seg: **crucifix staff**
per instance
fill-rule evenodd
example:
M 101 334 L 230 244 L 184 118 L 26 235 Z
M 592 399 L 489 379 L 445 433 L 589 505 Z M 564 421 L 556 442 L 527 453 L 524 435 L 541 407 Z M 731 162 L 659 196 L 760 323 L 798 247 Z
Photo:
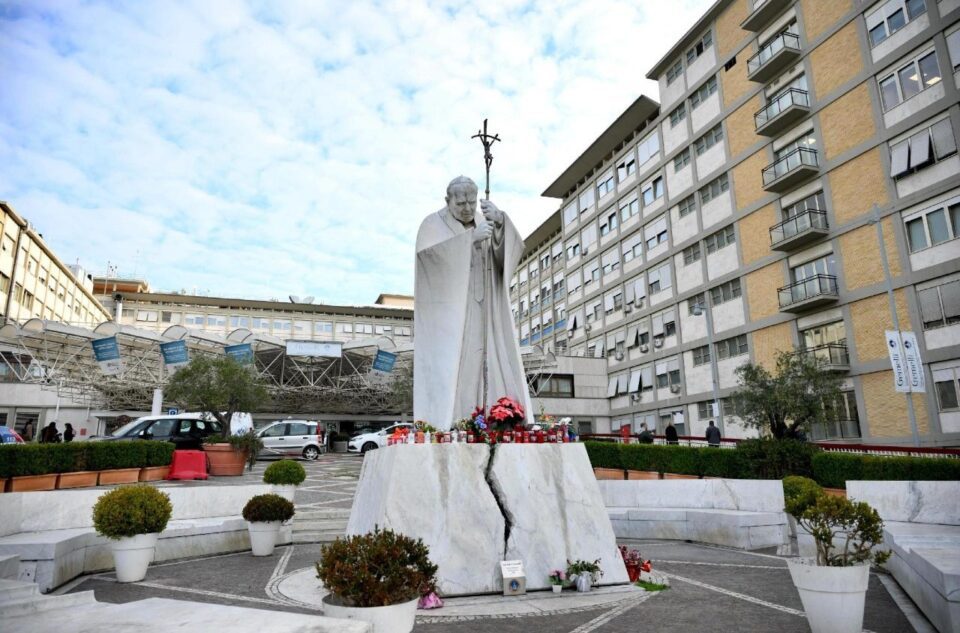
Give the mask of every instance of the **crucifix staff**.
M 489 319 L 486 301 L 491 273 L 491 260 L 486 240 L 481 245 L 481 257 L 483 273 L 483 294 L 480 302 L 482 313 L 482 386 L 481 399 L 484 417 L 487 415 L 487 403 L 489 378 L 488 373 L 488 335 Z M 483 128 L 470 138 L 479 138 L 484 148 L 484 158 L 486 175 L 485 186 L 485 199 L 490 200 L 490 169 L 493 159 L 490 149 L 494 142 L 501 141 L 497 134 L 488 134 L 488 119 L 484 119 Z

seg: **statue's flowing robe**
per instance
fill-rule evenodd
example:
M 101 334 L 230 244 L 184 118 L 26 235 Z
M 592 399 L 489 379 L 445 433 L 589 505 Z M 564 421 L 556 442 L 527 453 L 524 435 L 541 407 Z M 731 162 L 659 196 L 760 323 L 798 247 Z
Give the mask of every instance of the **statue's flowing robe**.
M 484 333 L 484 310 L 486 315 L 488 373 L 487 406 L 493 405 L 499 397 L 510 396 L 524 406 L 528 423 L 533 424 L 534 419 L 509 302 L 509 280 L 523 253 L 523 239 L 505 214 L 502 226 L 496 227 L 492 238 L 478 247 L 473 244 L 473 227 L 467 228 L 444 208 L 423 220 L 417 236 L 415 282 L 414 416 L 446 431 L 458 419 L 470 416 L 475 407 L 483 403 L 482 384 Z M 482 213 L 476 212 L 475 225 L 483 220 Z M 487 253 L 485 271 L 483 251 Z M 484 293 L 484 274 L 488 282 Z

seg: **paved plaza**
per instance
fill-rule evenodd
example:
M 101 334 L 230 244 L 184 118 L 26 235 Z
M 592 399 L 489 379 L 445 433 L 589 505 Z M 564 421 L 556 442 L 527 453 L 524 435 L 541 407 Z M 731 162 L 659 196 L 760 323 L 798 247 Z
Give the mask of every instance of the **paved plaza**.
M 773 553 L 746 552 L 693 543 L 666 541 L 622 541 L 653 561 L 654 568 L 670 577 L 671 589 L 652 594 L 626 587 L 600 589 L 585 595 L 567 591 L 559 596 L 539 591 L 518 599 L 493 596 L 448 599 L 444 609 L 419 612 L 417 630 L 471 632 L 549 630 L 575 633 L 635 631 L 639 628 L 656 631 L 809 631 L 800 600 L 791 582 L 784 558 Z M 247 552 L 152 565 L 144 582 L 119 585 L 111 572 L 82 577 L 60 588 L 56 594 L 93 590 L 98 601 L 120 603 L 156 597 L 302 613 L 320 613 L 316 603 L 304 598 L 304 591 L 319 591 L 313 581 L 313 565 L 319 556 L 319 544 L 343 533 L 363 459 L 354 455 L 324 455 L 316 462 L 304 462 L 309 478 L 297 492 L 298 517 L 293 545 L 278 548 L 273 557 L 254 558 Z M 873 632 L 932 631 L 928 624 L 888 575 L 873 573 L 868 590 L 864 629 Z M 253 471 L 232 481 L 250 483 L 259 481 L 267 462 L 260 462 Z M 212 482 L 190 482 L 178 485 L 207 485 Z

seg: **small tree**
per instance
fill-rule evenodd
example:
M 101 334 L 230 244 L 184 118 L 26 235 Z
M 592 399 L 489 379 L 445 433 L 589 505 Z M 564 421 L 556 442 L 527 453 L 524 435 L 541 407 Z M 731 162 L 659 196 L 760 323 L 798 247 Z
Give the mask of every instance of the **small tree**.
M 787 352 L 779 352 L 776 358 L 776 368 L 773 374 L 762 366 L 749 363 L 738 368 L 737 373 L 741 386 L 734 395 L 744 422 L 777 439 L 800 438 L 809 432 L 812 425 L 833 420 L 840 397 L 841 377 L 824 369 L 821 361 L 810 355 Z
M 230 357 L 195 356 L 187 365 L 176 372 L 167 385 L 166 397 L 185 408 L 205 412 L 219 421 L 228 435 L 233 413 L 254 411 L 268 398 L 268 393 L 263 383 L 250 367 L 242 364 Z

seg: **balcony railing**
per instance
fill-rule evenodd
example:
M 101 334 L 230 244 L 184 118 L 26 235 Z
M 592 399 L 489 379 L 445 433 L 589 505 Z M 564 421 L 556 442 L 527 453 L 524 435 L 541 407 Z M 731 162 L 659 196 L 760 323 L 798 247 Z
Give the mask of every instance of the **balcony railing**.
M 817 210 L 809 209 L 771 227 L 770 231 L 771 247 L 778 250 L 787 250 L 813 240 L 827 233 L 829 229 L 826 212 Z
M 762 174 L 763 187 L 768 191 L 782 192 L 815 174 L 819 171 L 819 160 L 817 150 L 806 147 L 798 147 L 791 151 L 763 169 Z
M 836 277 L 832 275 L 818 274 L 778 289 L 779 306 L 781 310 L 793 312 L 838 300 L 838 287 Z
M 830 371 L 845 371 L 849 370 L 849 357 L 847 345 L 843 343 L 830 343 L 810 348 L 802 349 L 799 353 L 812 357 L 821 362 L 824 368 Z
M 797 88 L 789 88 L 776 96 L 772 101 L 755 113 L 755 126 L 757 133 L 769 136 L 774 136 L 793 123 L 806 115 L 810 109 L 810 98 L 808 92 Z
M 801 49 L 799 36 L 788 31 L 784 31 L 765 44 L 758 52 L 747 61 L 747 75 L 749 80 L 763 83 L 771 79 L 801 56 Z

